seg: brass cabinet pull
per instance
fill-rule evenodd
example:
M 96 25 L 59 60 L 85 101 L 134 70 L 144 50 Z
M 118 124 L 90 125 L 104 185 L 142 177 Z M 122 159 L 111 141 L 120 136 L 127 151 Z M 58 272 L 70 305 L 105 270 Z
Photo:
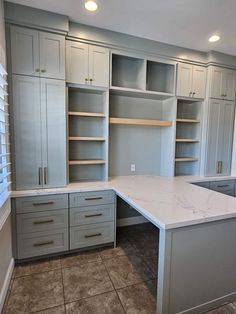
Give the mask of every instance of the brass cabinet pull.
M 39 179 L 38 184 L 41 185 L 42 185 L 42 167 L 39 167 L 38 172 L 38 177 Z
M 96 217 L 104 215 L 101 213 L 97 213 L 99 214 L 95 214 L 85 215 L 85 218 Z
M 42 242 L 38 243 L 34 243 L 33 246 L 36 247 L 47 245 L 53 244 L 55 242 L 51 240 L 51 241 Z
M 46 69 L 41 69 L 41 72 L 44 73 L 46 72 Z
M 86 235 L 83 237 L 88 238 L 100 236 L 103 234 L 101 233 L 95 233 L 97 234 Z
M 40 72 L 40 70 L 41 69 L 37 68 L 36 67 L 35 72 Z
M 34 221 L 33 224 L 36 225 L 43 224 L 52 223 L 55 221 L 52 219 L 47 219 L 49 220 Z
M 51 205 L 55 203 L 52 201 L 48 201 L 50 202 L 43 202 L 37 203 L 33 203 L 33 206 L 37 206 L 46 205 Z
M 223 169 L 223 162 L 221 161 L 219 161 L 220 173 L 222 173 Z
M 46 185 L 48 182 L 48 172 L 47 167 L 44 167 L 44 184 Z
M 217 161 L 217 174 L 221 174 L 222 172 L 223 166 L 223 162 L 221 161 Z
M 85 78 L 85 82 L 88 82 L 88 78 Z
M 89 81 L 92 82 L 93 82 L 93 79 L 91 77 Z
M 86 201 L 91 200 L 100 200 L 104 198 L 102 197 L 92 197 L 90 198 L 85 198 Z
M 192 92 L 189 92 L 189 96 L 193 95 L 192 94 Z
M 193 98 L 196 93 L 194 91 L 192 94 Z

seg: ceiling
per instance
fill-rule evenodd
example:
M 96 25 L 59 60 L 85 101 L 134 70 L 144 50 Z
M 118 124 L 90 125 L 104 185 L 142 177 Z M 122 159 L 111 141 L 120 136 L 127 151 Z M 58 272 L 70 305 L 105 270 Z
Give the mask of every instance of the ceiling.
M 236 0 L 97 0 L 100 9 L 95 13 L 86 12 L 84 8 L 84 0 L 9 0 L 12 2 L 63 14 L 69 16 L 70 20 L 77 22 L 145 38 L 194 49 L 204 51 L 214 50 L 234 55 L 236 55 L 236 42 L 235 38 L 236 24 Z M 221 40 L 216 43 L 208 43 L 208 37 L 214 33 L 221 35 Z

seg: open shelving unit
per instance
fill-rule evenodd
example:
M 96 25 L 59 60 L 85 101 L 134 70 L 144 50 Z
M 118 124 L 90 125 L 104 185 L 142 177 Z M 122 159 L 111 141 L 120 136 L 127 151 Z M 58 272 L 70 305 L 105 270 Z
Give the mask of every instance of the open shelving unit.
M 153 126 L 156 126 L 167 127 L 172 125 L 172 121 L 157 120 L 151 119 L 139 119 L 121 118 L 110 118 L 109 121 L 110 124 L 114 124 L 133 125 Z
M 92 181 L 107 180 L 108 176 L 108 95 L 108 91 L 105 89 L 97 89 L 72 85 L 68 85 L 68 140 L 69 144 L 68 155 L 69 177 L 69 182 Z
M 201 116 L 202 102 L 199 101 L 178 99 L 177 104 L 176 132 L 175 162 L 175 175 L 198 175 L 200 170 L 199 159 L 200 161 L 200 146 L 201 126 L 200 122 L 201 120 Z

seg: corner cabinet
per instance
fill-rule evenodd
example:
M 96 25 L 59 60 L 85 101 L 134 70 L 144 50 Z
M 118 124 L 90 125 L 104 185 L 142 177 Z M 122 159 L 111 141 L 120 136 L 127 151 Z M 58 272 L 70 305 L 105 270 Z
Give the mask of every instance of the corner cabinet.
M 234 113 L 235 107 L 235 103 L 231 101 L 217 100 L 209 100 L 208 107 L 208 127 L 207 136 L 206 159 L 206 163 L 205 176 L 230 175 L 231 163 L 231 156 L 233 135 Z
M 179 63 L 177 69 L 177 96 L 184 97 L 199 98 L 204 99 L 205 97 L 206 81 L 206 69 L 205 67 L 188 64 L 183 63 Z
M 218 99 L 235 100 L 236 86 L 236 72 L 233 70 L 228 69 L 214 66 L 210 66 L 209 69 L 209 97 Z
M 79 84 L 86 85 L 92 85 L 100 87 L 109 87 L 109 49 L 105 48 L 68 40 L 66 43 L 66 81 L 69 83 Z
M 66 124 L 65 91 L 65 85 L 64 81 L 23 76 L 13 75 L 13 117 L 14 139 L 14 159 L 16 190 L 24 189 L 58 187 L 66 185 Z
M 43 32 L 31 29 L 15 26 L 11 26 L 10 32 L 11 40 L 11 55 L 12 73 L 17 74 L 48 78 L 61 79 L 65 79 L 65 36 L 52 33 Z

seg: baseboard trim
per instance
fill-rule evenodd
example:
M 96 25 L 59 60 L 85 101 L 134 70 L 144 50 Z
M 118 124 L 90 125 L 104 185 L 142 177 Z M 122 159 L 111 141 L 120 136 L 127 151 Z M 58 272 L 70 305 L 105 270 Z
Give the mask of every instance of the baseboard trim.
M 132 225 L 146 223 L 148 222 L 148 220 L 142 216 L 134 216 L 136 217 L 132 217 L 117 219 L 117 226 L 120 227 Z
M 4 282 L 2 289 L 0 293 L 0 312 L 1 314 L 4 304 L 8 289 L 11 279 L 14 268 L 14 259 L 12 258 L 9 265 Z

